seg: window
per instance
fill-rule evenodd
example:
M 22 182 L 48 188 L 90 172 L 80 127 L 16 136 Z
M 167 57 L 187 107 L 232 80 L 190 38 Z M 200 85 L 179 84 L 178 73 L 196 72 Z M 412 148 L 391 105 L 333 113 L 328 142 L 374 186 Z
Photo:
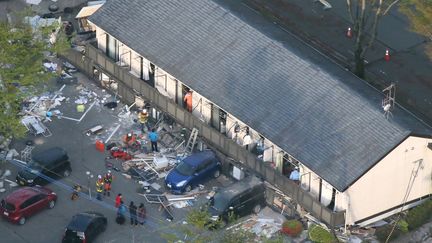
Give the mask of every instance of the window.
M 193 174 L 195 170 L 191 165 L 183 161 L 182 161 L 177 165 L 176 170 L 181 174 L 187 176 L 189 176 Z
M 212 159 L 208 159 L 210 160 L 207 160 L 200 164 L 197 169 L 197 172 L 200 172 L 208 168 L 212 162 Z
M 111 36 L 107 34 L 106 35 L 106 54 L 115 61 L 118 61 L 119 59 L 119 44 L 117 40 Z
M 34 202 L 38 202 L 45 199 L 46 197 L 46 195 L 42 194 L 40 194 L 36 196 L 36 201 Z
M 250 192 L 253 190 L 249 189 L 242 194 L 241 195 L 239 199 L 240 203 L 244 203 L 248 201 L 252 196 L 253 198 L 253 194 Z
M 20 208 L 23 209 L 24 209 L 32 205 L 39 200 L 38 197 L 40 195 L 35 195 L 37 196 L 34 196 L 28 199 L 23 203 L 21 204 Z
M 5 200 L 2 200 L 1 203 L 1 207 L 8 211 L 13 211 L 15 210 L 15 206 L 12 204 L 8 203 L 7 204 Z

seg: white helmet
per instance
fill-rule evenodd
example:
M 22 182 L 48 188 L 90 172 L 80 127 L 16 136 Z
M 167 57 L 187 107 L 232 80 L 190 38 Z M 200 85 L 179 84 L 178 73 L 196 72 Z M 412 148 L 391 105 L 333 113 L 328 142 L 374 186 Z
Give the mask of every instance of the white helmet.
M 111 170 L 108 170 L 108 174 L 111 174 Z
M 102 179 L 102 176 L 100 175 L 98 175 L 98 179 Z
M 142 111 L 143 113 L 147 113 L 147 109 L 143 109 Z
M 132 137 L 132 133 L 128 133 L 127 136 L 128 137 Z

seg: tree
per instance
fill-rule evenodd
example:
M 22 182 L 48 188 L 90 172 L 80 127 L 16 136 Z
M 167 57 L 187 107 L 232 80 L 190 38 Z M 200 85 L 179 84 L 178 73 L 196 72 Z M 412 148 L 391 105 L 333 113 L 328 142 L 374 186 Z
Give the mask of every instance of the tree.
M 47 51 L 64 52 L 66 47 L 66 40 L 61 33 L 58 37 L 56 43 L 53 47 L 46 41 L 47 37 L 47 31 L 40 29 L 35 30 L 21 18 L 17 23 L 12 23 L 0 22 L 0 135 L 6 137 L 22 137 L 25 133 L 25 129 L 21 123 L 19 113 L 21 108 L 21 104 L 25 96 L 29 95 L 29 91 L 34 93 L 39 84 L 46 82 L 54 75 L 43 70 L 42 62 L 45 58 L 43 53 Z M 50 26 L 50 29 L 55 28 L 60 26 Z
M 429 38 L 429 42 L 427 45 L 427 54 L 432 61 L 432 4 L 432 0 L 402 0 L 399 4 L 399 9 L 403 14 L 407 16 L 410 22 L 411 29 L 415 32 L 425 36 Z
M 364 61 L 367 50 L 371 47 L 375 40 L 377 35 L 377 29 L 380 18 L 388 12 L 399 0 L 347 0 L 348 13 L 352 23 L 353 23 L 353 30 L 356 35 L 354 50 L 355 69 L 354 72 L 358 77 L 364 78 L 365 74 Z M 369 32 L 371 36 L 367 36 Z

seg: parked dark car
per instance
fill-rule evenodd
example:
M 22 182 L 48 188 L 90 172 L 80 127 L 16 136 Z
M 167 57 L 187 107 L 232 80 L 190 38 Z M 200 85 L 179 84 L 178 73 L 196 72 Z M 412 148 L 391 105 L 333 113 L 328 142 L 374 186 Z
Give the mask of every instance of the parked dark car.
M 57 194 L 50 190 L 50 189 L 38 186 L 33 187 L 24 187 L 17 190 L 8 195 L 6 198 L 1 201 L 0 212 L 5 218 L 14 223 L 17 223 L 21 225 L 25 224 L 26 220 L 31 216 L 40 211 L 46 208 L 50 209 L 54 207 L 57 199 Z
M 261 208 L 265 206 L 265 187 L 263 182 L 258 177 L 251 176 L 244 179 L 218 191 L 215 194 L 209 201 L 209 205 L 208 210 L 211 215 L 211 220 L 220 220 L 227 222 L 229 218 L 229 214 L 231 213 L 237 217 L 245 216 L 251 213 L 260 213 Z
M 191 155 L 182 160 L 178 165 L 169 172 L 165 179 L 165 183 L 168 188 L 174 193 L 181 194 L 185 192 L 189 192 L 193 188 L 211 178 L 215 178 L 219 177 L 221 170 L 221 164 L 212 151 L 208 150 L 200 152 Z
M 55 179 L 62 177 L 66 177 L 70 175 L 72 171 L 68 156 L 65 150 L 58 147 L 54 147 L 38 153 L 37 153 L 32 156 L 32 161 L 28 163 L 28 165 L 20 171 L 18 173 L 16 180 L 18 184 L 23 186 L 42 185 L 48 183 L 47 177 Z
M 71 221 L 66 228 L 64 233 L 62 242 L 65 243 L 77 243 L 75 242 L 88 243 L 93 242 L 99 234 L 105 231 L 107 226 L 107 218 L 100 213 L 96 212 L 84 212 L 78 214 L 73 217 Z

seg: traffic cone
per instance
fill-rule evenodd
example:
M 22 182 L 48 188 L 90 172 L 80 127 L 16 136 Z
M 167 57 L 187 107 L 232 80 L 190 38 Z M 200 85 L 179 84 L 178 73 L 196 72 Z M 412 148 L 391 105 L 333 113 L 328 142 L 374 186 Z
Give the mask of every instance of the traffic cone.
M 350 27 L 349 26 L 346 34 L 346 35 L 348 38 L 352 38 L 352 31 Z
M 389 51 L 390 50 L 386 49 L 385 56 L 384 57 L 385 61 L 389 61 L 390 59 Z

